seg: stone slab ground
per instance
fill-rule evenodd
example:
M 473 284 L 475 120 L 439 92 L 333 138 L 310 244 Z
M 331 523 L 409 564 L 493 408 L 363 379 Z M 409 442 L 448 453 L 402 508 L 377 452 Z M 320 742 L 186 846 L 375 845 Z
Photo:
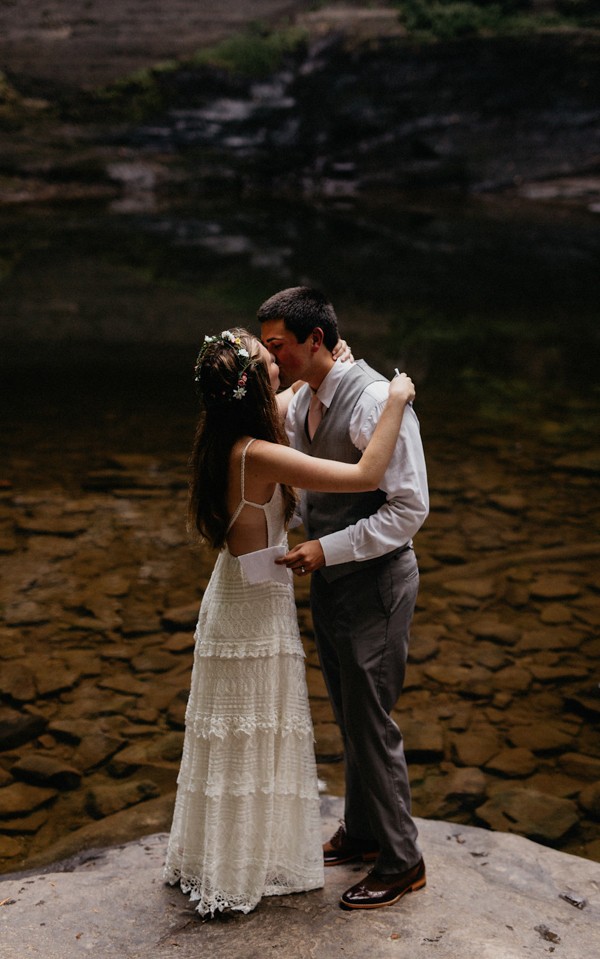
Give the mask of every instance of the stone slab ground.
M 523 838 L 440 821 L 418 820 L 428 875 L 427 888 L 391 907 L 369 912 L 344 912 L 338 908 L 339 895 L 359 878 L 363 870 L 351 865 L 326 870 L 325 888 L 305 895 L 265 899 L 252 914 L 202 921 L 179 889 L 165 886 L 160 878 L 167 836 L 157 834 L 135 842 L 82 856 L 39 873 L 8 875 L 0 884 L 0 937 L 3 959 L 74 959 L 85 954 L 110 959 L 188 959 L 209 955 L 213 959 L 262 959 L 274 955 L 291 959 L 530 959 L 552 955 L 559 959 L 596 959 L 600 953 L 600 865 L 541 846 Z M 323 800 L 323 836 L 330 835 L 342 811 L 341 799 Z

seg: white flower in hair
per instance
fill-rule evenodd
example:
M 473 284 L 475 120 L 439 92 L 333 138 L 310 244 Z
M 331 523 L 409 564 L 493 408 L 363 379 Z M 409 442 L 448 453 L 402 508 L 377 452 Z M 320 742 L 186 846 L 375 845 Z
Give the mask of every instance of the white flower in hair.
M 206 353 L 209 346 L 220 341 L 235 348 L 236 358 L 239 364 L 239 368 L 237 385 L 232 391 L 228 399 L 241 400 L 247 393 L 246 385 L 248 377 L 247 371 L 252 362 L 252 358 L 248 350 L 243 347 L 241 338 L 232 334 L 229 330 L 221 331 L 220 336 L 213 336 L 205 335 L 204 340 L 196 361 L 195 370 L 195 382 L 199 387 L 201 382 L 201 367 Z

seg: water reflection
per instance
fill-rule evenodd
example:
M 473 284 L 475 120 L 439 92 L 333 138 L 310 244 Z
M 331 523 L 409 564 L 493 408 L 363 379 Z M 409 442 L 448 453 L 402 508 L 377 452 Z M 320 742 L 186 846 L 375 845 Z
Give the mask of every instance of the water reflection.
M 424 200 L 408 209 L 374 202 L 367 208 L 312 208 L 267 202 L 233 205 L 225 201 L 198 204 L 194 210 L 168 210 L 158 215 L 108 216 L 95 208 L 66 214 L 42 211 L 26 216 L 4 216 L 2 332 L 6 356 L 40 355 L 59 360 L 66 342 L 91 358 L 107 343 L 132 343 L 144 348 L 164 343 L 192 346 L 203 329 L 230 321 L 251 323 L 258 303 L 275 289 L 303 281 L 325 289 L 336 305 L 343 327 L 359 350 L 390 370 L 392 353 L 435 383 L 464 376 L 472 384 L 479 374 L 525 378 L 542 390 L 559 383 L 571 390 L 589 387 L 594 375 L 593 349 L 598 337 L 600 233 L 595 217 L 584 212 L 534 217 L 521 208 L 503 212 L 474 204 L 441 210 L 430 209 Z

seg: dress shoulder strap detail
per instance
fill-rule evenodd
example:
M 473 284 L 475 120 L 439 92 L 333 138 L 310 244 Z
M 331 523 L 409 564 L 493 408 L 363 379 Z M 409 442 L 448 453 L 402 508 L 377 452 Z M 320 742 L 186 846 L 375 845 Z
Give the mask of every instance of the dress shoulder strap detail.
M 245 496 L 245 467 L 246 455 L 247 451 L 256 438 L 252 438 L 246 445 L 242 453 L 241 464 L 241 502 L 240 506 L 242 506 L 246 503 Z
M 226 531 L 226 535 L 228 534 L 246 504 L 245 493 L 245 463 L 247 450 L 255 440 L 255 438 L 251 438 L 243 449 L 241 460 L 241 471 L 240 475 L 241 481 L 241 499 L 236 509 L 232 515 Z

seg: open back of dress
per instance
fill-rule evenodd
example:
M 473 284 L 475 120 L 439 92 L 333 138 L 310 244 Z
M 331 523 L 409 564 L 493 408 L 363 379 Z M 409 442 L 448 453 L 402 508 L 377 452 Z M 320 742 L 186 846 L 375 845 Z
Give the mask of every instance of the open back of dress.
M 164 874 L 167 881 L 190 893 L 201 915 L 229 908 L 249 913 L 263 896 L 286 894 L 321 887 L 324 880 L 317 778 L 302 645 L 300 640 L 292 585 L 271 581 L 250 585 L 244 577 L 239 558 L 225 548 L 220 553 L 202 602 L 196 633 L 196 646 L 175 810 Z M 265 511 L 269 546 L 286 544 L 281 490 L 277 487 L 270 502 L 258 506 Z

